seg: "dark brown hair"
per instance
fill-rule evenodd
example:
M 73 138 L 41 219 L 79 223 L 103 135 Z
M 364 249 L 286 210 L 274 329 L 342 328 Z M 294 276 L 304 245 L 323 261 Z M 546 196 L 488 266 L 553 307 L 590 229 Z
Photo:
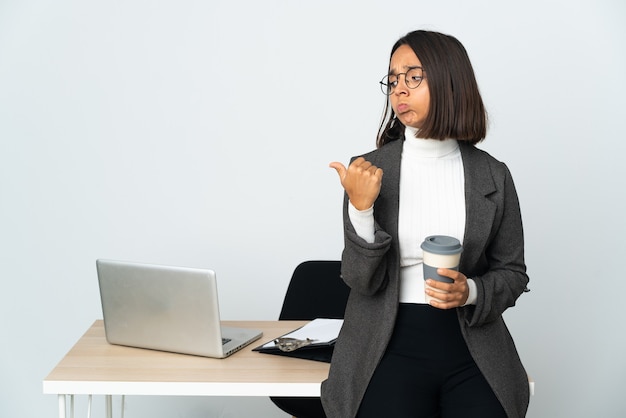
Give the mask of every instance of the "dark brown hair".
M 390 58 L 401 45 L 409 45 L 422 63 L 430 94 L 430 105 L 427 116 L 417 135 L 418 137 L 443 140 L 451 138 L 476 144 L 485 138 L 487 129 L 487 115 L 467 52 L 461 43 L 454 37 L 436 32 L 418 30 L 409 33 L 398 40 L 391 50 Z M 377 148 L 389 142 L 404 138 L 404 125 L 397 119 L 388 99 L 387 100 L 377 138 Z

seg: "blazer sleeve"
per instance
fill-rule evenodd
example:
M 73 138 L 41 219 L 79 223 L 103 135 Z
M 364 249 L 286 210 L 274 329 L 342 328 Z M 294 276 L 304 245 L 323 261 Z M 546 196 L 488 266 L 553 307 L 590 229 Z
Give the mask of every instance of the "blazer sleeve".
M 379 224 L 375 221 L 375 242 L 369 243 L 358 236 L 350 221 L 348 213 L 348 198 L 345 194 L 343 215 L 344 223 L 344 248 L 342 257 L 341 273 L 344 281 L 352 290 L 365 295 L 373 295 L 385 287 L 388 280 L 386 255 L 392 245 L 392 237 L 386 232 L 382 230 Z

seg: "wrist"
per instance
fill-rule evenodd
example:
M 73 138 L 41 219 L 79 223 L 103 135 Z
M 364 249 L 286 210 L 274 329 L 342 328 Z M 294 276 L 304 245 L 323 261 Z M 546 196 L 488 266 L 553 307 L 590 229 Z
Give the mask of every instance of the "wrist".
M 474 305 L 476 304 L 477 294 L 477 288 L 476 284 L 474 280 L 470 278 L 467 278 L 468 292 L 468 296 L 466 301 L 465 302 L 462 306 Z

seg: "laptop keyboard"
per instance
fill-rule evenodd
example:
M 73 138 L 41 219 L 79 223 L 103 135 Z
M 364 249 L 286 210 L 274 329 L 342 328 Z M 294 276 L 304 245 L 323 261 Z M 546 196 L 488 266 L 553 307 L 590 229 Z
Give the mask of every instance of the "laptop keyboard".
M 224 345 L 232 340 L 227 338 L 222 338 L 222 345 Z

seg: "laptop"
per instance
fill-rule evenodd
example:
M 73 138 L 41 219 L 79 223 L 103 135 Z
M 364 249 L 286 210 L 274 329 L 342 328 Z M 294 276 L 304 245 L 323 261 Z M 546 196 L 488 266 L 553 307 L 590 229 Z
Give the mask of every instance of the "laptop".
M 216 276 L 214 270 L 166 266 L 112 260 L 98 259 L 96 262 L 106 337 L 107 341 L 112 344 L 224 359 L 263 336 L 261 330 L 227 327 L 221 326 L 219 311 Z

